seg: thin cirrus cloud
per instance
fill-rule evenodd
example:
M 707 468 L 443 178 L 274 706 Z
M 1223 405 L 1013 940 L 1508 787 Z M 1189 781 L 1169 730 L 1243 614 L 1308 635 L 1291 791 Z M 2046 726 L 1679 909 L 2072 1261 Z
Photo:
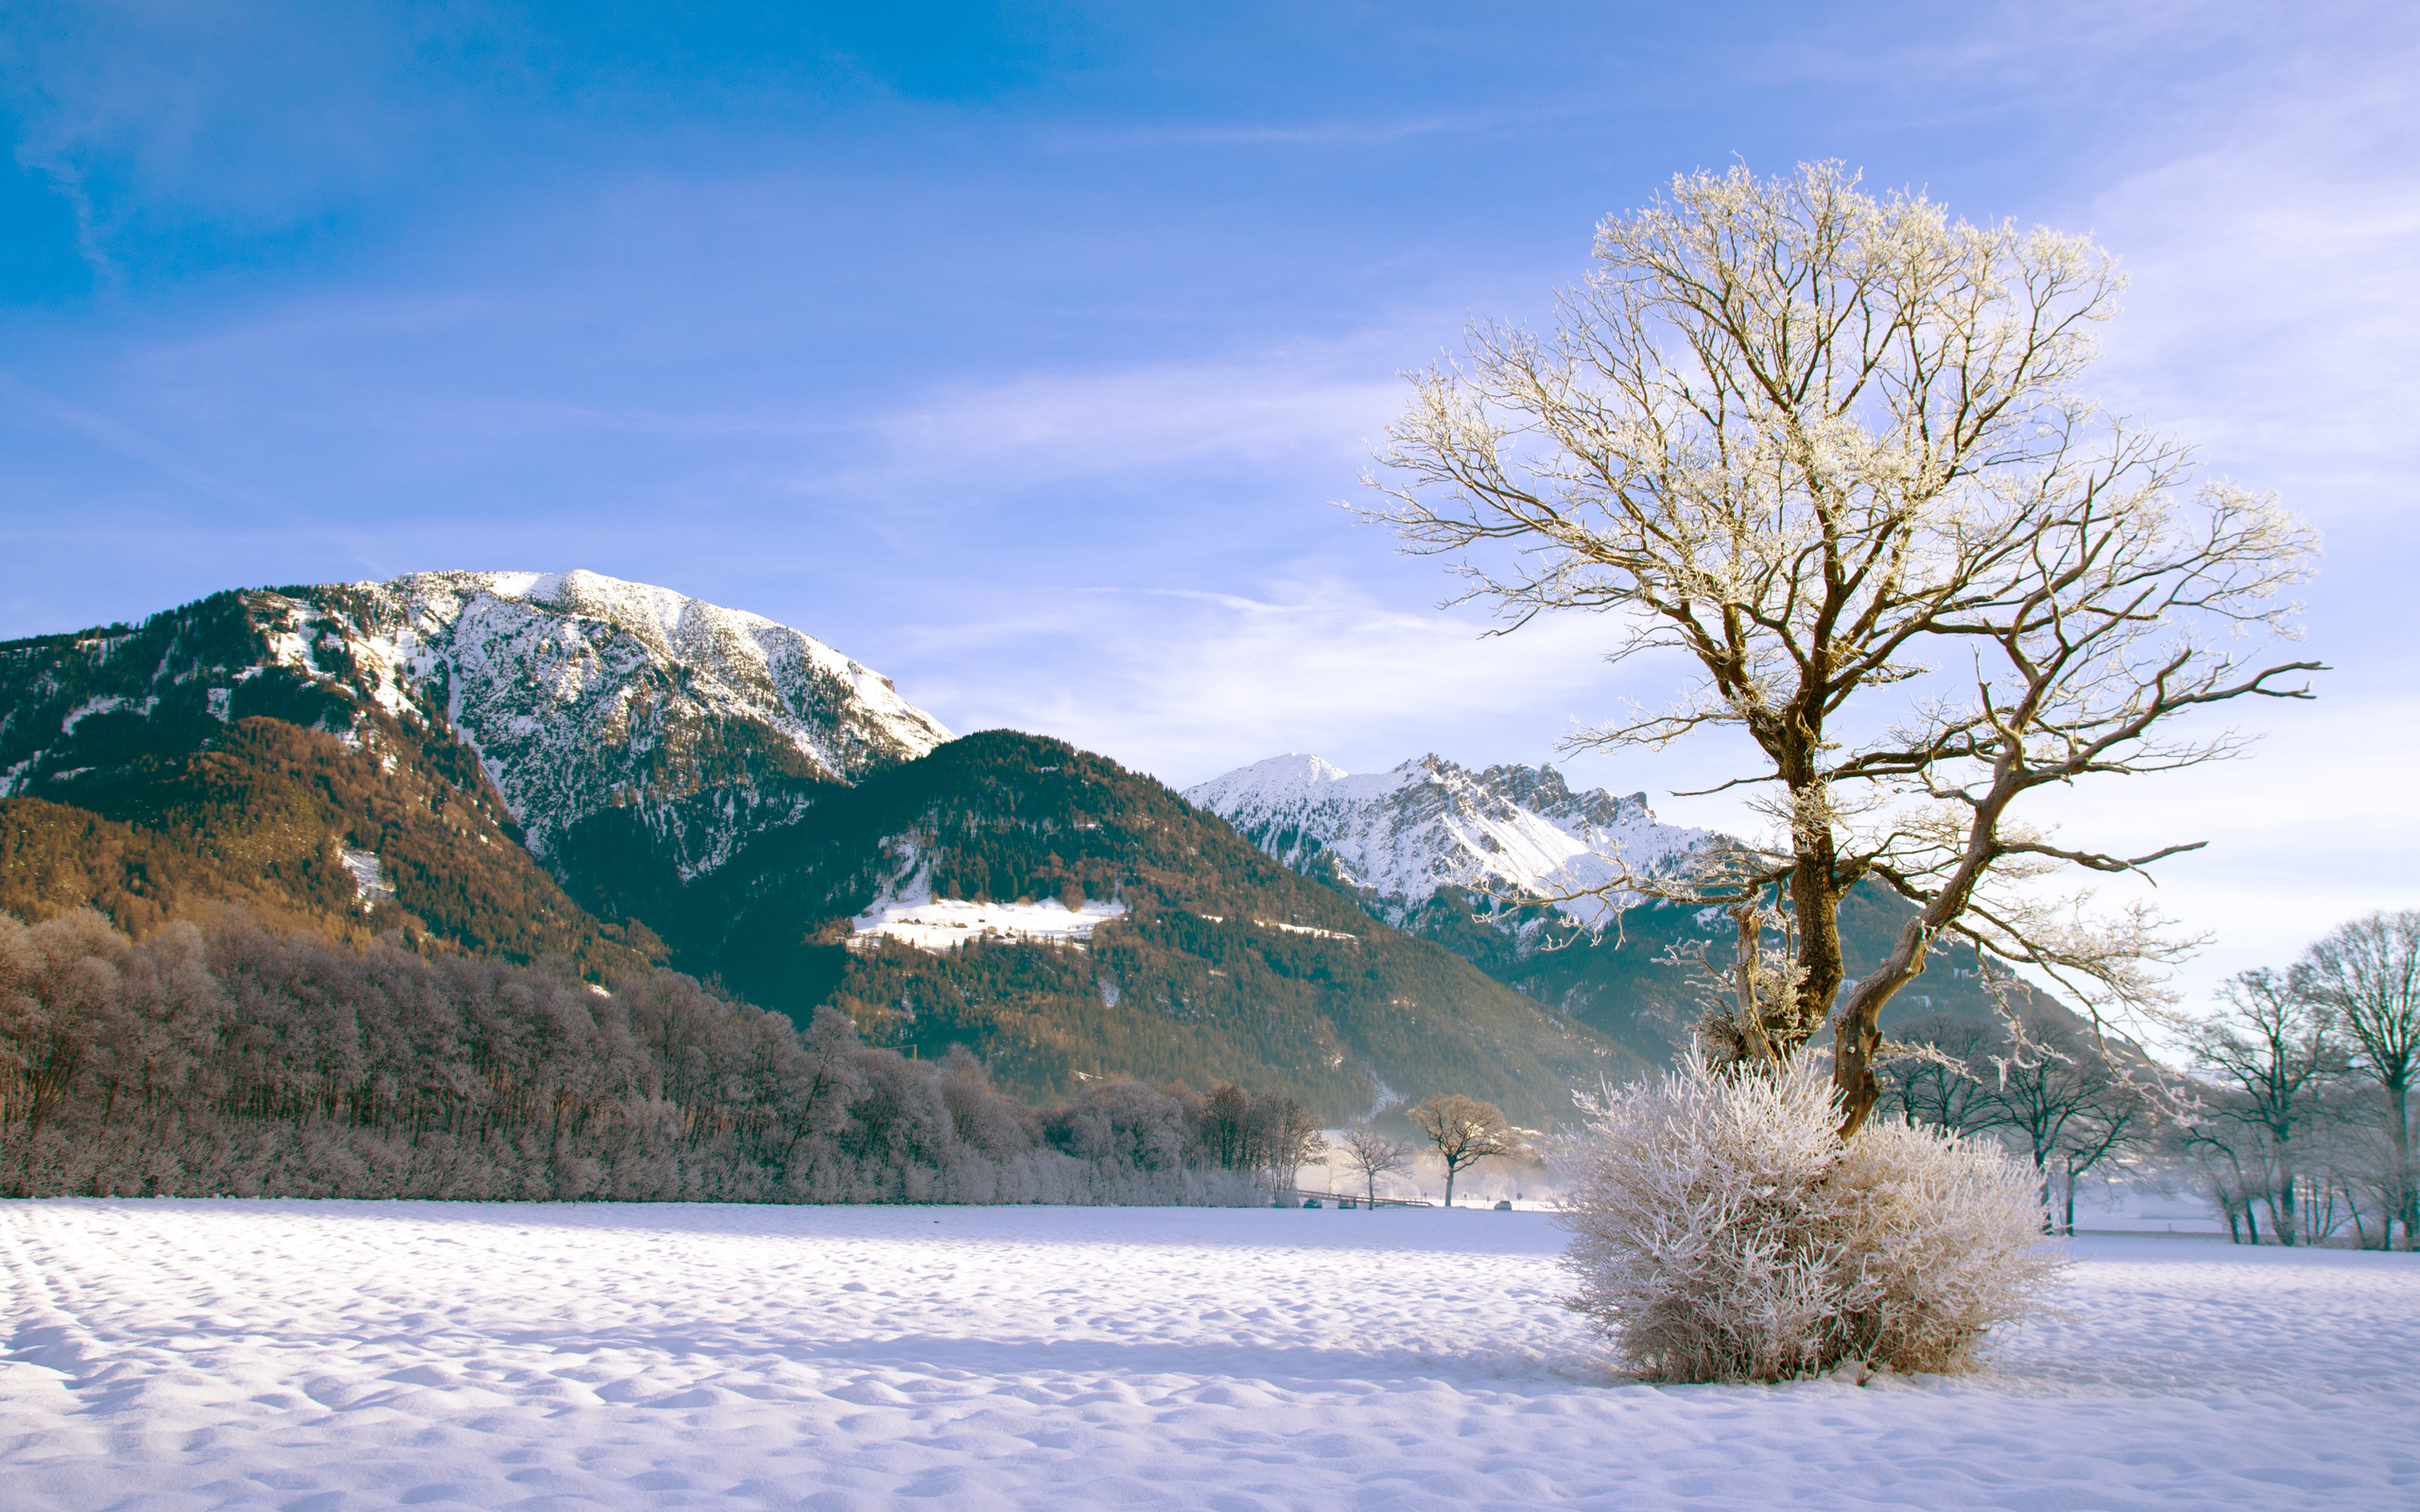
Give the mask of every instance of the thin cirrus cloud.
M 2133 278 L 2127 315 L 2113 329 L 2106 375 L 2168 423 L 2238 461 L 2266 461 L 2321 480 L 2395 473 L 2395 486 L 2383 493 L 2330 495 L 2330 513 L 2408 508 L 2414 447 L 2409 419 L 2412 334 L 2420 329 L 2420 136 L 2408 85 L 2370 78 L 2250 118 L 2219 148 L 2180 158 L 2111 187 L 2092 206 L 2100 240 L 2121 251 Z
M 959 730 L 1004 726 L 1053 733 L 1183 785 L 1284 750 L 1313 751 L 1357 769 L 1389 765 L 1431 749 L 1464 762 L 1547 760 L 1578 722 L 1608 711 L 1610 679 L 1601 660 L 1607 626 L 1582 617 L 1534 627 L 1512 637 L 1484 638 L 1487 621 L 1476 615 L 1403 608 L 1344 579 L 1332 577 L 1270 584 L 1256 595 L 1178 590 L 1096 589 L 1065 594 L 1050 605 L 1030 602 L 972 627 L 958 623 L 925 625 L 898 638 L 903 688 Z M 954 649 L 970 631 L 990 650 L 980 676 L 967 676 Z
M 1354 459 L 1401 404 L 1402 387 L 1378 366 L 1349 361 L 1344 351 L 1287 348 L 1252 361 L 1144 365 L 1092 373 L 1023 375 L 991 386 L 945 387 L 865 424 L 880 461 L 848 478 L 861 488 L 899 477 L 962 472 L 996 472 L 1005 463 L 1024 484 L 1210 457 L 1249 465 L 1283 458 Z

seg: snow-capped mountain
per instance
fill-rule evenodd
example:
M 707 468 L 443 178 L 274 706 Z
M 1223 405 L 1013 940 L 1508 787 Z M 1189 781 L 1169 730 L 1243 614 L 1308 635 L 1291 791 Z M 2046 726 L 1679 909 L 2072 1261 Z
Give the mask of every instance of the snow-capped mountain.
M 371 651 L 437 693 L 456 731 L 475 747 L 541 856 L 563 830 L 606 807 L 661 806 L 713 791 L 720 800 L 685 839 L 683 874 L 713 869 L 746 833 L 794 816 L 800 800 L 767 779 L 852 782 L 876 767 L 923 755 L 951 736 L 939 721 L 901 698 L 891 681 L 812 637 L 761 616 L 688 598 L 672 591 L 577 571 L 566 573 L 430 573 L 354 587 L 368 600 L 356 613 Z
M 88 768 L 94 756 L 74 734 L 99 713 L 155 724 L 188 706 L 220 723 L 253 711 L 273 684 L 285 698 L 326 693 L 322 727 L 354 736 L 353 699 L 374 702 L 400 718 L 439 719 L 474 750 L 537 855 L 546 857 L 568 830 L 608 809 L 639 816 L 686 877 L 715 868 L 749 835 L 795 816 L 817 790 L 923 754 L 951 737 L 936 719 L 902 699 L 890 681 L 812 637 L 767 619 L 654 587 L 579 572 L 424 572 L 386 581 L 225 593 L 170 613 L 185 620 L 153 667 L 127 667 L 117 653 L 157 642 L 156 624 L 24 643 L 0 733 L 0 795 L 41 793 L 48 781 Z
M 1397 922 L 1444 886 L 1538 896 L 1580 892 L 1613 879 L 1616 861 L 1637 871 L 1664 870 L 1715 838 L 1711 832 L 1662 824 L 1649 809 L 1643 793 L 1618 798 L 1600 789 L 1573 792 L 1553 766 L 1495 765 L 1476 772 L 1431 754 L 1381 773 L 1350 774 L 1315 755 L 1288 754 L 1245 766 L 1184 791 L 1188 802 L 1217 814 L 1274 858 L 1299 872 L 1330 865 L 1337 880 L 1361 892 L 1377 911 Z M 1558 905 L 1578 922 L 1595 923 L 1607 910 L 1597 899 L 1580 899 Z

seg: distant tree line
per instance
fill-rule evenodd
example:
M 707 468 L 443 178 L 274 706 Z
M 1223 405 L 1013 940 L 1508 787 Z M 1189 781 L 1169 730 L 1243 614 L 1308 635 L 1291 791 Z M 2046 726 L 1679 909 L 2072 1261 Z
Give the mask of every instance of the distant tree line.
M 2310 1244 L 2342 1236 L 2364 1247 L 2391 1247 L 2397 1227 L 2408 1249 L 2420 1238 L 2420 1182 L 2412 1154 L 2410 1092 L 2420 1065 L 2420 912 L 2376 913 L 2346 923 L 2313 944 L 2286 971 L 2245 971 L 2225 985 L 2223 1011 L 2195 1024 L 2190 1037 L 2204 1086 L 2181 1139 L 2204 1189 L 2221 1208 L 2238 1237 L 2259 1242 L 2264 1224 L 2273 1243 Z
M 1205 1095 L 1184 1087 L 1098 1078 L 1055 1108 L 1034 1108 L 992 1089 L 984 1067 L 962 1048 L 927 1059 L 863 1044 L 846 1014 L 826 1009 L 805 1030 L 666 971 L 633 974 L 608 989 L 560 972 L 473 956 L 426 956 L 383 943 L 361 949 L 268 931 L 237 916 L 206 928 L 175 921 L 134 942 L 90 910 L 30 925 L 0 913 L 0 1191 L 15 1195 L 199 1195 L 818 1202 L 1244 1203 L 1288 1189 L 1316 1125 L 1295 1102 L 1222 1085 Z
M 2031 1160 L 2059 1226 L 2073 1229 L 2077 1184 L 2089 1174 L 2125 1170 L 2158 1182 L 2182 1177 L 2213 1201 L 2238 1242 L 2307 1245 L 2331 1242 L 2383 1248 L 2420 1243 L 2420 1177 L 2412 1152 L 2411 1091 L 2420 1069 L 2420 912 L 2378 913 L 2344 924 L 2309 947 L 2290 969 L 2244 971 L 2222 986 L 2217 1011 L 2175 1021 L 2191 1069 L 2170 1073 L 2130 1048 L 2098 1046 L 2070 1021 L 2019 1012 L 2005 1025 L 1940 1014 L 1899 1030 L 1905 1052 L 1885 1066 L 1886 1106 L 1913 1122 L 2002 1142 Z
M 1901 1043 L 1912 1050 L 1882 1064 L 1883 1110 L 1959 1136 L 1995 1139 L 2031 1164 L 2049 1228 L 2073 1232 L 2078 1184 L 2090 1173 L 2134 1164 L 2155 1156 L 2173 1123 L 2162 1123 L 2162 1109 L 2173 1109 L 2178 1090 L 2171 1075 L 2128 1047 L 2104 1048 L 2069 1017 L 2022 1010 L 2002 1023 L 1941 1013 L 1914 1022 L 1899 1032 Z

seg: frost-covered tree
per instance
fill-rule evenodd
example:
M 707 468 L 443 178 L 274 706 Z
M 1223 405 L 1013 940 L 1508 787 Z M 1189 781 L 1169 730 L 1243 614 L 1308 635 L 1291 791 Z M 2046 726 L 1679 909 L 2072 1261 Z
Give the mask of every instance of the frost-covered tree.
M 1445 1170 L 1444 1205 L 1453 1206 L 1453 1186 L 1460 1173 L 1488 1159 L 1510 1157 L 1520 1152 L 1519 1141 L 1500 1109 L 1491 1103 L 1458 1093 L 1434 1096 L 1408 1108 L 1408 1116 L 1436 1151 Z
M 2290 976 L 2257 968 L 2238 973 L 2221 988 L 2224 1009 L 2191 1025 L 2189 1045 L 2197 1061 L 2229 1094 L 2211 1100 L 2204 1116 L 2234 1127 L 2196 1130 L 2199 1145 L 2224 1158 L 2222 1202 L 2265 1202 L 2280 1243 L 2291 1245 L 2301 1231 L 2296 1207 L 2299 1185 L 2296 1137 L 2317 1111 L 2325 1086 L 2347 1068 L 2333 1014 L 2299 989 Z
M 1349 1167 L 1362 1177 L 1367 1203 L 1374 1211 L 1377 1203 L 1376 1183 L 1381 1177 L 1406 1168 L 1411 1161 L 1413 1150 L 1409 1144 L 1387 1137 L 1365 1125 L 1347 1130 L 1341 1144 L 1341 1151 Z
M 2235 752 L 2235 734 L 2180 728 L 2179 716 L 2245 698 L 2304 697 L 2308 662 L 2270 662 L 2260 647 L 2292 628 L 2285 591 L 2310 571 L 2314 537 L 2267 495 L 2201 478 L 2184 447 L 2102 411 L 2079 387 L 2121 284 L 2110 258 L 2078 236 L 1958 221 L 1917 194 L 1869 195 L 1837 163 L 1814 163 L 1770 180 L 1746 172 L 1682 174 L 1654 204 L 1601 222 L 1588 281 L 1564 295 L 1551 333 L 1481 323 L 1460 362 L 1426 370 L 1379 454 L 1388 521 L 1408 551 L 1448 556 L 1477 598 L 1519 625 L 1547 612 L 1605 613 L 1617 659 L 1670 653 L 1691 667 L 1686 692 L 1665 712 L 1639 711 L 1578 738 L 1582 747 L 1655 747 L 1724 726 L 1743 732 L 1754 759 L 1717 785 L 1754 787 L 1775 824 L 1772 839 L 1688 877 L 1618 877 L 1606 887 L 1727 906 L 1789 904 L 1796 971 L 1768 1022 L 1742 1024 L 1746 1053 L 1777 1061 L 1831 1016 L 1844 1134 L 1876 1107 L 1881 1011 L 1945 934 L 2051 975 L 2097 1009 L 2159 998 L 2155 968 L 2185 947 L 2145 908 L 2100 919 L 2046 888 L 2046 871 L 2134 872 L 2197 841 L 2130 854 L 2058 841 L 2025 816 L 2032 799 L 2084 778 L 2174 770 Z M 1837 912 L 1848 890 L 1870 880 L 1917 905 L 1888 956 L 1860 981 L 1847 981 Z
M 2039 1245 L 2040 1213 L 2029 1171 L 1989 1142 L 1965 1142 L 1917 1125 L 1878 1120 L 1843 1141 L 1837 1133 L 1837 1094 L 1811 1056 L 1783 1067 L 1714 1069 L 1694 1053 L 1681 1067 L 1589 1102 L 1585 1125 L 1554 1141 L 1550 1163 L 1566 1187 L 1561 1222 L 1574 1237 L 1564 1262 L 1580 1284 L 1572 1304 L 1613 1339 L 1632 1369 L 1663 1381 L 1775 1380 L 1858 1365 L 1902 1370 L 1943 1371 L 1971 1367 L 1990 1329 L 2026 1315 L 2062 1263 Z
M 2309 948 L 2293 969 L 2294 989 L 2332 1012 L 2355 1050 L 2354 1068 L 2377 1085 L 2386 1103 L 2387 1130 L 2394 1154 L 2394 1186 L 2397 1194 L 2390 1212 L 2404 1225 L 2407 1246 L 2420 1242 L 2420 1182 L 2414 1177 L 2409 1100 L 2415 1071 L 2420 1073 L 2420 912 L 2376 913 L 2341 926 Z

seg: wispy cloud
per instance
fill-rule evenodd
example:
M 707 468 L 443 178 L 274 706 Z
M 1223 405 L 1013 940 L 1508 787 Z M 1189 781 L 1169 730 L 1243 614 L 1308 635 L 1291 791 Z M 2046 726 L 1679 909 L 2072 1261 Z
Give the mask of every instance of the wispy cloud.
M 2333 510 L 2409 510 L 2420 443 L 2410 422 L 2413 333 L 2420 330 L 2420 118 L 2412 113 L 2410 79 L 2420 72 L 2420 48 L 2405 48 L 2359 75 L 2314 82 L 2308 92 L 2249 113 L 2221 144 L 2111 185 L 2092 205 L 2099 238 L 2122 254 L 2133 278 L 2127 315 L 2112 328 L 2106 369 L 2123 406 L 2156 416 L 2236 466 L 2267 463 L 2317 482 L 2385 483 L 2376 492 L 2335 491 Z
M 31 410 L 214 500 L 254 509 L 272 507 L 268 500 L 254 492 L 231 484 L 196 465 L 182 453 L 128 425 L 59 398 L 5 372 L 0 372 L 0 396 Z
M 961 730 L 1004 726 L 1055 733 L 1184 785 L 1284 750 L 1315 751 L 1357 769 L 1389 765 L 1432 749 L 1463 761 L 1546 760 L 1576 722 L 1610 712 L 1612 679 L 1600 658 L 1609 626 L 1584 617 L 1540 625 L 1507 638 L 1482 638 L 1489 623 L 1477 615 L 1411 610 L 1379 600 L 1367 587 L 1327 576 L 1271 582 L 1256 594 L 1099 588 L 1023 602 L 1008 613 L 920 626 L 894 640 L 901 688 Z M 970 643 L 985 648 L 979 659 L 964 655 Z
M 1017 488 L 1218 458 L 1237 464 L 1308 459 L 1343 477 L 1402 404 L 1403 390 L 1382 352 L 1399 340 L 1384 333 L 1334 343 L 1294 343 L 1243 358 L 1144 364 L 1069 373 L 1028 373 L 988 385 L 947 386 L 861 422 L 870 454 L 855 467 L 803 479 L 815 490 L 863 490 L 964 477 Z

